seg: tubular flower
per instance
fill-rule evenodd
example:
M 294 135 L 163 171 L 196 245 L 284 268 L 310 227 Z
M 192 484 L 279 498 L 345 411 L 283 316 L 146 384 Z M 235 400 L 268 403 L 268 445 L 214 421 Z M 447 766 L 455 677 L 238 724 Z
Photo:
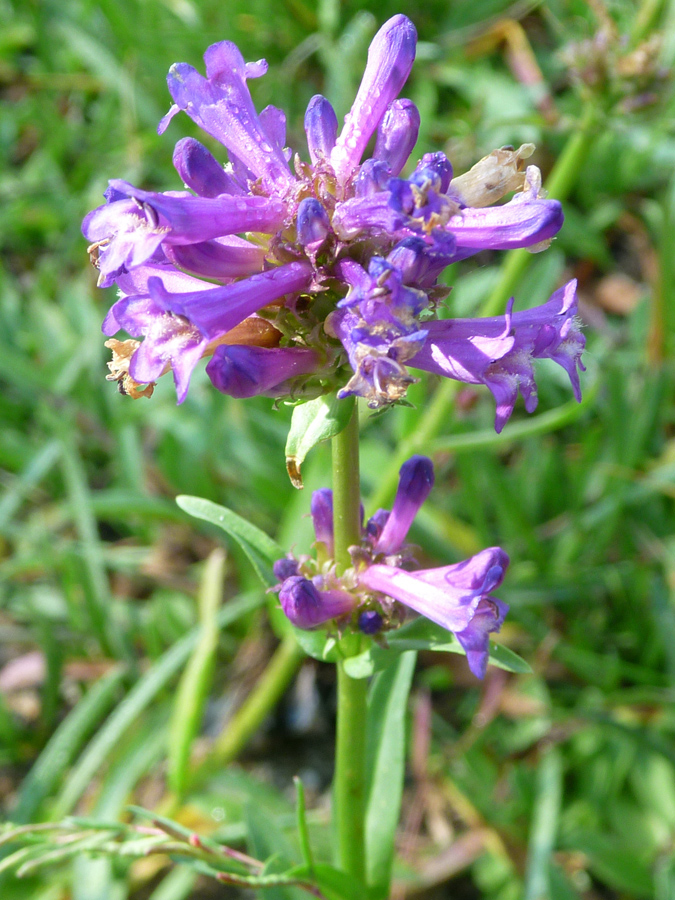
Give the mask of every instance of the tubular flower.
M 275 564 L 274 571 L 280 583 L 277 588 L 282 609 L 293 624 L 302 629 L 310 629 L 330 622 L 340 629 L 352 628 L 368 635 L 377 635 L 400 625 L 407 607 L 454 633 L 466 653 L 469 667 L 478 678 L 484 677 L 488 660 L 489 634 L 500 629 L 509 607 L 491 594 L 501 583 L 509 563 L 508 555 L 498 547 L 489 548 L 462 562 L 433 569 L 412 569 L 414 548 L 405 541 L 414 517 L 433 487 L 434 475 L 432 462 L 424 456 L 414 456 L 401 467 L 397 494 L 391 511 L 380 510 L 363 525 L 360 544 L 350 548 L 353 566 L 338 578 L 333 558 L 332 492 L 324 489 L 313 494 L 311 510 L 316 534 L 318 559 L 286 557 Z
M 235 397 L 265 395 L 303 399 L 338 390 L 340 397 L 362 396 L 373 409 L 401 400 L 413 380 L 409 366 L 488 386 L 498 400 L 497 427 L 508 418 L 519 388 L 529 410 L 537 401 L 531 360 L 547 355 L 568 370 L 578 397 L 577 368 L 584 342 L 574 319 L 576 308 L 571 287 L 536 310 L 506 315 L 503 319 L 438 321 L 434 311 L 448 291 L 437 284 L 444 267 L 485 249 L 544 248 L 560 229 L 563 219 L 560 203 L 543 197 L 538 169 L 524 165 L 534 146 L 495 151 L 458 178 L 444 153 L 428 153 L 409 166 L 421 122 L 413 101 L 399 97 L 415 59 L 416 31 L 410 19 L 398 14 L 385 23 L 373 39 L 361 85 L 341 130 L 330 102 L 319 94 L 311 99 L 304 118 L 309 162 L 287 148 L 285 113 L 271 105 L 257 112 L 247 82 L 266 74 L 266 61 L 247 63 L 232 42 L 213 43 L 205 52 L 205 75 L 184 62 L 169 70 L 168 86 L 173 102 L 158 128 L 161 134 L 181 111 L 225 147 L 229 161 L 225 165 L 193 137 L 179 139 L 172 158 L 183 189 L 160 192 L 142 190 L 122 180 L 111 180 L 102 205 L 87 215 L 82 226 L 103 288 L 116 284 L 120 295 L 104 322 L 104 333 L 111 338 L 124 329 L 130 337 L 111 365 L 112 376 L 130 396 L 149 396 L 158 377 L 172 370 L 179 402 L 185 398 L 193 370 L 203 357 L 212 357 L 206 370 L 217 390 Z M 372 138 L 373 158 L 362 159 Z

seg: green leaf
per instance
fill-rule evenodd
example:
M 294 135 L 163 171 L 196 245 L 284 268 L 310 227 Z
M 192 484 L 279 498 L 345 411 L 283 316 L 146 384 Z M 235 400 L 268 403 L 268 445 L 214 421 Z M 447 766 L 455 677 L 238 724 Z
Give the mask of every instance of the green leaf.
M 537 773 L 537 789 L 528 848 L 528 854 L 524 890 L 524 900 L 536 900 L 551 894 L 550 875 L 550 866 L 556 842 L 562 795 L 563 768 L 561 754 L 554 745 L 542 756 Z
M 421 650 L 439 652 L 448 652 L 466 655 L 456 636 L 421 616 L 396 631 L 386 635 L 387 647 L 374 644 L 366 651 L 344 661 L 345 671 L 353 678 L 365 678 L 387 667 L 391 662 L 393 654 L 400 653 L 410 650 Z M 508 671 L 520 674 L 526 674 L 532 672 L 530 666 L 516 654 L 506 647 L 490 642 L 489 659 L 491 664 Z
M 408 651 L 397 657 L 389 667 L 377 675 L 369 689 L 367 728 L 367 754 L 368 792 L 365 822 L 366 868 L 368 884 L 374 887 L 374 896 L 385 900 L 389 895 L 395 836 L 400 814 L 405 764 L 405 716 L 417 655 L 414 651 Z
M 623 840 L 618 839 L 614 836 L 580 829 L 569 836 L 564 842 L 565 849 L 571 849 L 581 852 L 587 857 L 590 870 L 595 876 L 617 891 L 624 892 L 642 900 L 650 900 L 654 895 L 654 888 L 650 863 L 643 854 L 637 852 Z
M 269 585 L 275 582 L 270 564 L 284 555 L 282 548 L 263 531 L 229 509 L 202 498 L 185 495 L 181 495 L 176 498 L 177 505 L 190 515 L 208 522 L 222 529 L 239 544 L 264 584 Z
M 371 894 L 364 884 L 353 876 L 326 863 L 314 863 L 311 869 L 305 865 L 296 867 L 286 873 L 300 879 L 316 883 L 326 900 L 371 900 Z
M 248 803 L 245 809 L 245 818 L 248 834 L 249 853 L 253 858 L 266 860 L 262 875 L 291 875 L 289 871 L 293 858 L 293 851 L 285 835 L 266 811 L 252 803 Z M 265 897 L 269 900 L 303 900 L 306 895 L 297 888 L 286 886 L 275 886 L 266 889 Z
M 327 636 L 326 632 L 322 630 L 314 631 L 307 631 L 291 626 L 291 629 L 297 642 L 307 655 L 322 662 L 336 662 L 340 657 L 337 644 L 334 637 Z
M 345 428 L 350 418 L 354 403 L 353 398 L 338 400 L 336 394 L 325 395 L 297 406 L 293 410 L 291 425 L 286 444 L 286 467 L 293 486 L 299 489 L 303 488 L 301 466 L 310 450 L 319 443 L 335 436 Z

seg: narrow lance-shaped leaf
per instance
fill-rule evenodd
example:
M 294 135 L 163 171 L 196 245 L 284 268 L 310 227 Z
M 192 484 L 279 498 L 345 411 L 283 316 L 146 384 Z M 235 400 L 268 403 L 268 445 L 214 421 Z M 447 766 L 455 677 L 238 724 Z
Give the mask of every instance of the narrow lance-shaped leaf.
M 241 547 L 264 584 L 269 585 L 276 581 L 272 573 L 271 564 L 285 554 L 276 542 L 260 529 L 229 509 L 202 498 L 185 495 L 181 495 L 176 498 L 177 505 L 189 514 L 219 527 L 234 539 Z
M 368 883 L 371 887 L 373 900 L 388 898 L 394 849 L 394 841 L 400 813 L 405 763 L 405 715 L 417 654 L 409 651 L 396 658 L 390 666 L 377 675 L 369 691 L 367 731 L 368 795 L 365 824 L 366 836 L 366 867 Z

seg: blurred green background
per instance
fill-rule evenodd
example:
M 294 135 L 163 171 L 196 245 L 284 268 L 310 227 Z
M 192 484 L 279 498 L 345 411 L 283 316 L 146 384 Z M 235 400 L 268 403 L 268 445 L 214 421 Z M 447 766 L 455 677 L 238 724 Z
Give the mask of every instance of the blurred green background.
M 534 675 L 514 676 L 492 669 L 483 685 L 470 678 L 461 657 L 421 659 L 411 703 L 411 763 L 406 788 L 396 897 L 514 900 L 675 898 L 675 458 L 672 355 L 675 320 L 675 109 L 670 72 L 675 54 L 675 2 L 428 0 L 426 4 L 247 0 L 0 0 L 0 249 L 0 810 L 12 822 L 52 821 L 74 812 L 115 821 L 131 801 L 153 808 L 165 802 L 166 773 L 196 757 L 211 760 L 229 718 L 263 670 L 277 643 L 256 577 L 237 545 L 229 545 L 218 632 L 191 708 L 194 721 L 183 721 L 176 684 L 194 649 L 206 559 L 223 538 L 178 510 L 175 494 L 197 494 L 227 505 L 289 546 L 307 549 L 309 490 L 329 482 L 328 448 L 316 449 L 306 464 L 306 491 L 294 492 L 286 478 L 283 449 L 291 411 L 261 399 L 243 402 L 220 396 L 199 372 L 181 408 L 166 378 L 150 400 L 129 401 L 108 382 L 100 323 L 115 293 L 97 291 L 79 227 L 113 176 L 159 191 L 181 187 L 170 161 L 174 141 L 197 130 L 184 115 L 160 139 L 155 126 L 170 104 L 164 75 L 175 60 L 199 65 L 207 44 L 226 38 L 237 42 L 248 59 L 268 58 L 269 74 L 251 85 L 258 109 L 272 102 L 288 113 L 289 145 L 303 153 L 302 113 L 312 93 L 325 92 L 341 116 L 349 109 L 375 28 L 396 11 L 411 14 L 420 34 L 418 61 L 404 93 L 419 105 L 423 123 L 416 155 L 444 148 L 460 173 L 497 146 L 533 141 L 536 162 L 566 205 L 566 225 L 550 250 L 532 258 L 485 253 L 448 274 L 450 315 L 500 311 L 512 290 L 521 309 L 544 301 L 563 279 L 578 276 L 588 346 L 583 405 L 576 406 L 560 369 L 539 366 L 539 411 L 528 418 L 520 406 L 500 437 L 491 430 L 495 407 L 489 394 L 423 380 L 411 391 L 414 407 L 362 418 L 364 496 L 387 505 L 400 461 L 414 451 L 434 455 L 438 483 L 412 535 L 431 564 L 457 560 L 495 543 L 510 553 L 513 563 L 500 596 L 512 606 L 500 640 L 533 663 Z M 307 662 L 237 763 L 198 781 L 173 810 L 184 823 L 236 842 L 251 834 L 251 806 L 291 841 L 291 776 L 301 770 L 314 808 L 315 841 L 325 841 L 333 694 L 331 668 Z M 18 879 L 2 874 L 2 900 L 90 900 L 237 896 L 161 859 L 135 863 L 83 858 Z

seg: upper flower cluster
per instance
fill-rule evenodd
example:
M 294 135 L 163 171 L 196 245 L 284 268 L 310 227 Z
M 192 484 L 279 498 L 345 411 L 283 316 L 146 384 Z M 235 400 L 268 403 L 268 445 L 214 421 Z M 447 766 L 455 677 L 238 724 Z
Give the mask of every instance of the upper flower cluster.
M 229 161 L 224 167 L 199 141 L 185 137 L 175 146 L 174 165 L 187 190 L 160 193 L 142 190 L 122 180 L 111 180 L 104 205 L 87 215 L 83 226 L 103 287 L 116 283 L 121 293 L 102 326 L 108 336 L 124 329 L 134 341 L 110 341 L 114 354 L 110 376 L 131 395 L 147 394 L 160 375 L 172 370 L 180 402 L 186 396 L 192 371 L 202 357 L 210 357 L 206 370 L 217 389 L 239 398 L 256 394 L 310 396 L 338 388 L 341 396 L 357 394 L 375 408 L 402 398 L 410 381 L 409 366 L 488 386 L 498 399 L 497 428 L 508 418 L 520 388 L 529 410 L 537 403 L 531 359 L 544 356 L 555 359 L 569 371 L 576 394 L 583 339 L 575 322 L 576 303 L 573 282 L 538 309 L 487 320 L 435 320 L 435 306 L 445 293 L 436 282 L 444 267 L 484 249 L 544 248 L 564 221 L 559 202 L 541 197 L 539 170 L 524 164 L 533 147 L 496 151 L 464 175 L 454 178 L 450 161 L 441 152 L 425 154 L 407 179 L 400 176 L 416 144 L 420 118 L 414 103 L 398 97 L 414 62 L 417 35 L 410 20 L 399 14 L 384 24 L 371 43 L 363 79 L 340 134 L 335 111 L 323 96 L 312 97 L 305 116 L 309 163 L 285 146 L 285 115 L 272 105 L 257 113 L 246 80 L 265 74 L 266 62 L 246 63 L 237 47 L 227 40 L 213 45 L 205 53 L 206 77 L 184 62 L 171 67 L 167 81 L 174 103 L 158 127 L 161 133 L 181 109 L 227 149 Z M 362 159 L 374 136 L 373 158 Z M 491 205 L 516 190 L 509 203 Z
M 509 607 L 490 593 L 501 584 L 509 562 L 507 554 L 498 547 L 489 548 L 462 562 L 440 568 L 408 570 L 414 563 L 414 548 L 404 542 L 414 518 L 431 490 L 434 480 L 433 465 L 427 457 L 414 456 L 401 467 L 397 494 L 391 511 L 380 510 L 362 526 L 360 543 L 350 549 L 353 566 L 338 578 L 334 561 L 332 492 L 326 489 L 313 492 L 311 510 L 316 538 L 317 558 L 288 556 L 275 563 L 274 571 L 280 583 L 277 588 L 282 608 L 292 623 L 302 629 L 309 629 L 333 621 L 342 629 L 352 627 L 368 635 L 375 635 L 400 625 L 406 606 L 454 633 L 466 653 L 470 669 L 478 678 L 484 676 L 488 660 L 489 634 L 499 630 Z

